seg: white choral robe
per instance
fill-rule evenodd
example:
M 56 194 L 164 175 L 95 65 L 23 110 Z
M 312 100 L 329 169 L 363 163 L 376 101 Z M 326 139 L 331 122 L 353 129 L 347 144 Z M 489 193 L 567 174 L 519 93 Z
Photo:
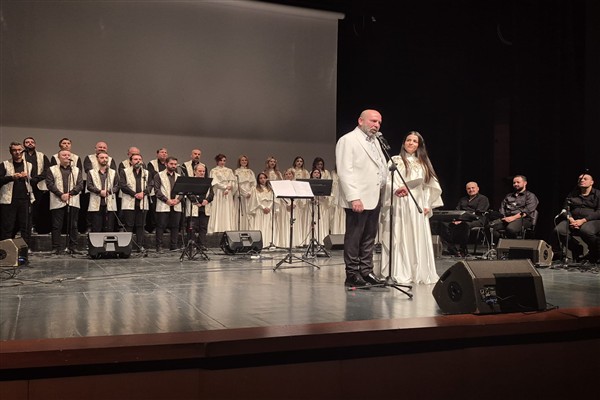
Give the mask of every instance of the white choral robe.
M 261 191 L 254 188 L 250 203 L 249 213 L 251 217 L 251 221 L 250 226 L 252 230 L 258 230 L 262 232 L 263 247 L 268 247 L 271 243 L 275 244 L 277 240 L 277 212 L 272 190 L 265 189 Z M 265 208 L 269 208 L 271 212 L 264 213 Z
M 294 211 L 295 222 L 294 231 L 294 240 L 296 243 L 296 236 L 298 237 L 298 246 L 308 244 L 310 232 L 310 224 L 311 220 L 310 211 L 310 201 L 305 199 L 299 199 L 294 202 L 297 206 Z M 294 168 L 295 180 L 302 179 L 309 179 L 310 175 L 309 171 L 303 168 L 298 169 Z M 298 233 L 296 234 L 296 228 Z
M 343 207 L 338 204 L 339 192 L 339 177 L 334 169 L 331 174 L 332 176 L 332 194 L 330 200 L 331 205 L 330 212 L 330 228 L 331 234 L 344 234 L 346 230 L 346 214 Z
M 250 226 L 249 206 L 252 190 L 256 185 L 256 180 L 255 173 L 250 169 L 241 167 L 236 169 L 234 173 L 237 177 L 238 189 L 235 199 L 236 218 L 240 218 L 239 224 L 240 230 L 248 230 Z M 240 204 L 240 198 L 241 200 L 241 207 Z
M 281 172 L 277 170 L 271 170 L 266 170 L 262 172 L 266 175 L 267 175 L 269 181 L 279 180 L 283 180 L 283 176 Z
M 237 226 L 234 202 L 234 198 L 236 191 L 236 179 L 231 168 L 217 166 L 210 171 L 210 178 L 213 178 L 212 185 L 214 196 L 213 200 L 210 204 L 210 208 L 209 212 L 211 216 L 208 227 L 208 233 L 223 232 L 231 230 L 235 230 Z M 231 186 L 231 190 L 225 195 L 225 190 L 227 186 Z
M 276 217 L 278 233 L 276 234 L 277 240 L 276 245 L 279 247 L 289 248 L 290 235 L 291 209 L 292 203 L 290 198 L 281 198 L 277 200 L 277 210 Z M 294 199 L 293 206 L 293 216 L 294 220 L 293 229 L 293 238 L 292 247 L 296 247 L 300 245 L 304 239 L 303 235 L 304 227 L 298 217 L 302 202 L 305 199 Z
M 424 169 L 416 157 L 408 156 L 409 168 L 408 174 L 400 156 L 395 156 L 391 158 L 394 161 L 420 207 L 423 209 L 423 214 L 419 213 L 410 195 L 403 197 L 393 196 L 393 202 L 392 269 L 392 274 L 399 283 L 413 283 L 434 284 L 439 280 L 436 270 L 429 219 L 433 213 L 433 209 L 444 205 L 441 198 L 442 190 L 437 179 L 433 178 L 429 182 L 425 183 Z M 390 252 L 390 192 L 404 186 L 398 174 L 394 173 L 393 189 L 391 185 L 391 173 L 388 175 L 382 210 L 380 216 L 380 238 L 382 246 L 382 252 L 380 268 L 380 275 L 389 276 Z M 425 208 L 430 209 L 429 213 L 425 215 Z
M 315 196 L 314 201 L 314 221 L 313 218 L 312 211 L 313 204 L 309 204 L 309 211 L 310 220 L 314 222 L 314 239 L 318 241 L 319 244 L 324 244 L 324 238 L 329 235 L 330 225 L 330 196 Z M 308 243 L 312 238 L 312 233 L 309 229 L 308 236 Z

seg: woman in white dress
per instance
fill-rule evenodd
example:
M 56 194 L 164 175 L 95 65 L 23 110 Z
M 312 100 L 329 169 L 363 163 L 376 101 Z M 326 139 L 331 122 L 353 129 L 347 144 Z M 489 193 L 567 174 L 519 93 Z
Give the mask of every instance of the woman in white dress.
M 269 156 L 266 161 L 265 164 L 265 170 L 263 171 L 266 175 L 269 181 L 278 180 L 283 180 L 283 177 L 281 172 L 279 171 L 276 158 L 272 156 Z
M 337 174 L 336 169 L 331 171 L 332 181 L 332 194 L 330 198 L 330 228 L 331 234 L 344 234 L 346 230 L 346 215 L 343 207 L 338 204 L 339 190 L 339 178 Z
M 314 218 L 312 221 L 315 229 L 315 239 L 322 245 L 325 236 L 329 235 L 330 225 L 330 218 L 329 214 L 330 206 L 329 196 L 315 196 L 313 201 L 314 209 Z M 321 179 L 321 171 L 318 169 L 314 169 L 311 173 L 311 179 Z M 313 210 L 310 211 L 312 220 L 313 215 Z
M 310 234 L 310 225 L 311 221 L 310 208 L 310 202 L 306 199 L 300 199 L 295 201 L 298 206 L 294 211 L 296 222 L 294 228 L 294 240 L 296 243 L 296 227 L 298 230 L 297 241 L 299 246 L 308 243 L 308 237 Z M 305 169 L 305 162 L 302 156 L 296 156 L 292 166 L 296 180 L 299 179 L 309 179 L 310 175 L 309 171 Z
M 249 212 L 251 219 L 250 224 L 252 230 L 259 230 L 262 234 L 263 246 L 267 247 L 271 244 L 276 243 L 275 233 L 278 231 L 275 228 L 276 224 L 275 217 L 276 207 L 274 203 L 274 195 L 269 181 L 265 173 L 259 173 L 257 177 L 257 183 L 253 190 L 250 202 Z
M 248 230 L 250 226 L 249 219 L 250 221 L 248 210 L 253 187 L 255 186 L 256 179 L 255 174 L 249 167 L 249 161 L 247 156 L 241 155 L 238 159 L 238 167 L 234 173 L 237 179 L 238 189 L 237 195 L 235 197 L 236 218 L 238 222 L 239 228 L 238 230 Z
M 411 131 L 406 135 L 400 155 L 392 157 L 392 161 L 397 165 L 398 171 L 404 178 L 416 201 L 424 213 L 420 213 L 398 174 L 394 172 L 392 185 L 392 174 L 388 175 L 383 205 L 381 212 L 380 238 L 382 243 L 381 274 L 385 276 L 389 276 L 390 260 L 390 211 L 391 193 L 393 193 L 393 201 L 392 212 L 393 216 L 392 255 L 392 276 L 400 283 L 413 283 L 434 284 L 439 280 L 436 270 L 429 220 L 432 214 L 432 210 L 443 205 L 441 198 L 442 191 L 437 176 L 429 159 L 423 138 L 417 131 Z
M 325 163 L 324 159 L 320 157 L 316 157 L 313 161 L 312 170 L 318 169 L 321 173 L 321 179 L 332 179 L 331 175 L 329 171 L 325 169 Z
M 286 198 L 276 199 L 278 207 L 277 220 L 278 236 L 277 246 L 287 248 L 289 247 L 290 233 L 290 228 L 292 204 L 291 200 Z M 299 245 L 303 239 L 302 234 L 302 226 L 299 222 L 298 217 L 299 206 L 302 199 L 294 199 L 293 206 L 293 216 L 294 220 L 293 229 L 293 241 L 292 246 L 295 247 Z M 288 168 L 284 173 L 284 180 L 295 180 L 294 168 Z
M 210 218 L 208 228 L 208 233 L 223 232 L 236 229 L 236 218 L 234 202 L 234 197 L 236 190 L 236 179 L 232 170 L 225 166 L 227 160 L 225 154 L 218 154 L 215 158 L 217 166 L 210 171 L 210 178 L 212 178 L 212 187 L 214 195 L 212 203 L 210 203 Z
M 303 157 L 299 156 L 297 156 L 294 160 L 292 166 L 295 175 L 295 179 L 307 179 L 311 176 L 310 175 L 309 171 L 305 169 L 304 165 L 305 163 Z

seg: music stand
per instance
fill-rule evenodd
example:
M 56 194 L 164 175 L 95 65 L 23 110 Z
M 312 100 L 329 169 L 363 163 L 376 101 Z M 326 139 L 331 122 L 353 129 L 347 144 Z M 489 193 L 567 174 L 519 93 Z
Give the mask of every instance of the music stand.
M 296 258 L 297 262 L 301 262 L 312 265 L 318 269 L 320 269 L 320 267 L 297 256 L 292 253 L 293 242 L 294 206 L 294 199 L 312 199 L 314 196 L 310 184 L 306 184 L 306 182 L 284 180 L 282 181 L 271 181 L 271 185 L 275 196 L 278 198 L 287 198 L 291 200 L 290 211 L 290 231 L 288 251 L 287 255 L 283 259 L 279 261 L 273 269 L 275 271 L 285 262 L 291 265 Z
M 188 222 L 186 215 L 187 204 L 185 203 L 186 199 L 191 202 L 191 206 L 193 206 L 192 197 L 195 201 L 199 198 L 204 199 L 212 185 L 212 178 L 191 177 L 179 176 L 175 182 L 172 191 L 178 195 L 184 195 L 183 213 L 184 221 L 187 222 L 187 243 L 182 252 L 180 259 L 181 262 L 186 255 L 188 260 L 192 260 L 199 254 L 201 258 L 207 261 L 209 260 L 208 255 L 204 252 L 193 238 L 192 216 L 191 214 Z M 192 209 L 190 208 L 190 214 Z
M 317 256 L 320 251 L 327 257 L 331 257 L 329 253 L 324 246 L 324 245 L 319 242 L 320 237 L 315 238 L 315 233 L 314 201 L 313 200 L 311 210 L 312 210 L 311 231 L 311 239 L 304 255 L 305 258 L 313 258 Z M 296 181 L 304 181 L 309 183 L 314 196 L 331 196 L 333 179 L 299 179 Z M 317 219 L 317 224 L 320 224 L 320 203 L 317 203 L 317 210 L 318 215 Z

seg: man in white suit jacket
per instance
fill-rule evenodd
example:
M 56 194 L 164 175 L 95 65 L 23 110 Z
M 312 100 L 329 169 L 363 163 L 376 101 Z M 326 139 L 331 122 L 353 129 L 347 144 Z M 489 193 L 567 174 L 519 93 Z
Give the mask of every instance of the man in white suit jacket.
M 373 253 L 378 224 L 382 192 L 385 185 L 387 173 L 387 163 L 376 136 L 382 121 L 381 114 L 375 110 L 364 110 L 358 119 L 358 126 L 353 130 L 340 138 L 336 146 L 336 166 L 339 177 L 340 187 L 339 204 L 345 209 L 346 217 L 346 230 L 344 238 L 344 259 L 346 267 L 346 277 L 345 286 L 352 287 L 367 286 L 384 282 L 373 273 Z

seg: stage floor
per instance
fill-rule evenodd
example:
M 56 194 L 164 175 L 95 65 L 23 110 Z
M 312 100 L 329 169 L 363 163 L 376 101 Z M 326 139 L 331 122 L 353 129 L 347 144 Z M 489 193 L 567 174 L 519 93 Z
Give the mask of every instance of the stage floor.
M 295 259 L 293 264 L 284 263 L 274 272 L 275 265 L 288 254 L 285 250 L 263 251 L 260 256 L 230 256 L 215 248 L 208 251 L 210 261 L 190 260 L 186 257 L 180 262 L 181 251 L 158 254 L 150 252 L 146 258 L 134 253 L 129 259 L 90 259 L 87 255 L 67 256 L 52 256 L 47 252 L 30 252 L 29 264 L 16 269 L 3 267 L 0 285 L 0 340 L 18 340 L 200 331 L 232 328 L 307 325 L 316 323 L 429 317 L 442 314 L 431 293 L 434 285 L 413 285 L 413 299 L 392 288 L 350 291 L 344 287 L 344 266 L 341 250 L 330 251 L 331 256 L 308 260 L 318 265 L 320 269 Z M 600 307 L 600 279 L 597 268 L 569 269 L 551 267 L 538 269 L 543 278 L 546 298 L 549 305 L 565 308 Z M 435 262 L 439 275 L 461 259 L 443 256 Z M 294 254 L 300 257 L 304 251 L 298 250 Z

